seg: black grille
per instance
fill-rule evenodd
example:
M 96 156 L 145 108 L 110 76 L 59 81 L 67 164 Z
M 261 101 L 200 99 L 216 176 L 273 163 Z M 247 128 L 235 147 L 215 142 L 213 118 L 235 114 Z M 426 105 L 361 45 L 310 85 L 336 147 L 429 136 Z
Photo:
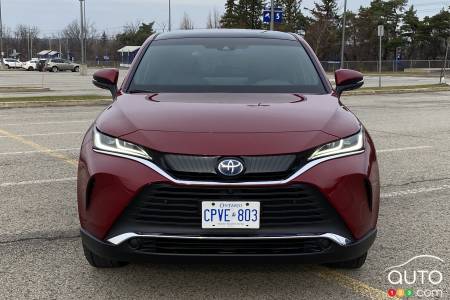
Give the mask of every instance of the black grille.
M 320 224 L 328 224 L 338 218 L 335 212 L 320 192 L 311 186 L 302 184 L 278 187 L 250 188 L 193 187 L 186 187 L 161 184 L 156 184 L 145 187 L 125 211 L 121 218 L 124 222 L 137 224 L 178 227 L 184 227 L 189 226 L 201 229 L 201 201 L 259 201 L 261 205 L 261 211 L 260 224 L 261 228 L 285 227 Z
M 148 254 L 171 254 L 214 255 L 239 254 L 243 255 L 286 254 L 312 254 L 322 252 L 329 248 L 331 244 L 329 240 L 320 238 L 316 239 L 298 239 L 256 240 L 204 240 L 173 238 L 136 238 L 127 242 L 132 250 Z
M 171 154 L 158 152 L 147 149 L 152 157 L 154 162 L 168 173 L 177 178 L 185 180 L 210 180 L 227 182 L 248 181 L 275 180 L 286 179 L 307 163 L 307 159 L 310 155 L 311 151 L 294 154 L 253 156 L 240 156 L 234 157 L 243 161 L 245 168 L 244 173 L 240 175 L 229 177 L 218 174 L 216 170 L 219 161 L 226 157 L 220 156 L 201 156 L 189 155 Z
M 209 173 L 216 174 L 216 168 L 221 156 L 200 156 L 180 155 L 166 154 L 164 157 L 169 168 L 173 171 L 187 173 Z M 244 156 L 240 157 L 244 163 L 245 167 L 245 174 L 260 173 L 272 173 L 285 172 L 289 169 L 296 158 L 296 155 L 276 155 L 274 156 Z

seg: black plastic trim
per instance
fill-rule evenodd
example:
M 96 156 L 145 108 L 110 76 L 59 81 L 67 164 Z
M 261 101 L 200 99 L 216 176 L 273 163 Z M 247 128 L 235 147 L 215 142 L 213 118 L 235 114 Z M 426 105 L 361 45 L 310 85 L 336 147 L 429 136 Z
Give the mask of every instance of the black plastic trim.
M 237 258 L 241 257 L 247 259 L 253 257 L 257 258 L 264 257 L 280 258 L 285 257 L 290 258 L 290 261 L 294 259 L 298 262 L 309 263 L 327 263 L 345 261 L 357 258 L 367 252 L 374 242 L 376 237 L 377 231 L 376 229 L 371 230 L 361 239 L 351 244 L 344 246 L 340 246 L 334 243 L 324 251 L 319 253 L 285 254 L 272 254 L 270 255 L 264 254 L 203 254 L 199 255 L 195 254 L 154 254 L 144 253 L 133 250 L 127 242 L 116 246 L 108 242 L 103 241 L 96 238 L 81 228 L 81 238 L 84 246 L 101 257 L 119 261 L 130 262 L 142 262 L 158 260 L 165 257 L 172 259 L 175 257 L 200 257 L 204 258 L 209 257 L 213 258 L 228 257 L 233 257 Z

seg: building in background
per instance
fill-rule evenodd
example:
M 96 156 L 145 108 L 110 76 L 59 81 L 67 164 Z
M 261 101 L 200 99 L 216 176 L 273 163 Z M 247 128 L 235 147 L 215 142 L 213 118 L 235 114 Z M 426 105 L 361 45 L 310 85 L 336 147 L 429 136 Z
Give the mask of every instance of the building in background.
M 59 58 L 61 57 L 61 53 L 57 51 L 49 50 L 42 50 L 41 52 L 37 53 L 38 58 L 42 59 L 46 59 Z
M 120 66 L 123 67 L 130 67 L 130 66 L 134 59 L 137 53 L 140 48 L 140 46 L 126 46 L 116 51 L 121 54 L 121 61 Z

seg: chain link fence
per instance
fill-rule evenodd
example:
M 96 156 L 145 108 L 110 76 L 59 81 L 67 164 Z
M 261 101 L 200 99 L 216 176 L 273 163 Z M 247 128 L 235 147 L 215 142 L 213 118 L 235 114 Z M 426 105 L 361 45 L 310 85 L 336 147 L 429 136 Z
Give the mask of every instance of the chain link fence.
M 424 76 L 434 75 L 435 76 L 439 76 L 444 64 L 444 60 L 383 60 L 381 67 L 383 73 L 419 73 L 423 73 Z M 344 68 L 357 70 L 366 73 L 377 73 L 378 71 L 379 61 L 344 61 Z M 101 61 L 90 60 L 87 63 L 90 68 L 120 68 L 120 61 Z M 321 63 L 326 72 L 331 73 L 340 68 L 340 61 L 321 61 Z M 450 74 L 450 61 L 447 61 L 447 74 Z
M 382 72 L 422 72 L 425 74 L 440 74 L 441 70 L 444 65 L 444 60 L 385 60 L 381 62 L 381 68 Z M 344 68 L 357 70 L 363 72 L 378 72 L 379 61 L 344 61 Z M 321 63 L 326 72 L 333 72 L 340 68 L 340 61 L 322 61 Z M 450 72 L 450 61 L 447 61 L 447 72 Z
M 87 63 L 88 67 L 93 68 L 119 68 L 120 66 L 120 61 L 108 60 L 110 61 L 98 60 L 99 61 L 93 60 L 88 60 Z

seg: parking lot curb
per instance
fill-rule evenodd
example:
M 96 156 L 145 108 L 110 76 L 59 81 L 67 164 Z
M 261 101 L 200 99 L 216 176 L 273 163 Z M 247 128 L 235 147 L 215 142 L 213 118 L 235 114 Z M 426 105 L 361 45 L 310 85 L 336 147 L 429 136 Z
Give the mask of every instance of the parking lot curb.
M 50 90 L 50 88 L 35 87 L 0 87 L 0 93 L 22 93 L 41 92 L 49 92 Z
M 14 108 L 37 107 L 46 107 L 69 106 L 86 106 L 107 105 L 111 103 L 110 99 L 86 100 L 73 100 L 51 101 L 19 101 L 15 102 L 15 101 L 2 102 L 0 98 L 0 109 L 5 108 Z

